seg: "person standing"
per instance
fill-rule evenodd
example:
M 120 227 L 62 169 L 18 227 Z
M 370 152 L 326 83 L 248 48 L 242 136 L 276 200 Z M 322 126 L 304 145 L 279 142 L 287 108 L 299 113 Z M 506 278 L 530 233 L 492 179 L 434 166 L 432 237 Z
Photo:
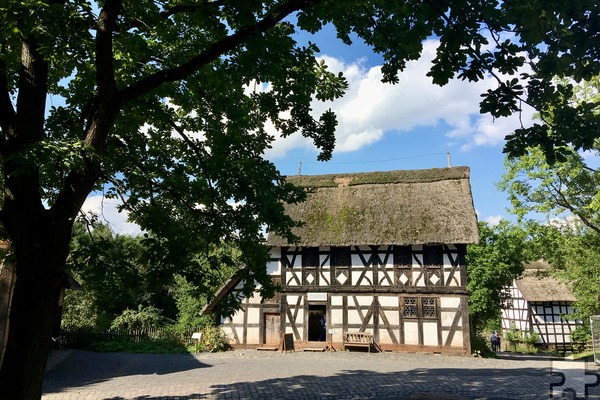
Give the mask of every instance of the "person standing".
M 490 340 L 491 348 L 493 352 L 497 352 L 497 336 L 495 331 L 493 332 L 492 332 L 490 336 Z

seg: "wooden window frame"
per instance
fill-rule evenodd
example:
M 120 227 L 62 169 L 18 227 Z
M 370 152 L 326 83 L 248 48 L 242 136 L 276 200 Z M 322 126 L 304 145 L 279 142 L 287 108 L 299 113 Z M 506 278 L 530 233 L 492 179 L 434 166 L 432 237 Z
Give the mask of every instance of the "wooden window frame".
M 425 320 L 437 320 L 439 317 L 439 313 L 438 298 L 436 297 L 431 297 L 425 296 L 420 298 L 421 314 L 422 319 Z M 425 311 L 427 306 L 428 307 L 432 307 L 431 306 L 435 309 L 432 310 L 434 311 L 433 315 L 426 315 Z M 424 304 L 428 301 L 432 301 L 434 303 L 428 305 Z
M 402 313 L 403 319 L 419 319 L 419 297 L 417 296 L 407 296 L 402 298 Z M 407 314 L 407 307 L 414 307 L 414 315 L 413 313 Z M 412 300 L 409 302 L 414 304 L 407 304 L 407 300 Z

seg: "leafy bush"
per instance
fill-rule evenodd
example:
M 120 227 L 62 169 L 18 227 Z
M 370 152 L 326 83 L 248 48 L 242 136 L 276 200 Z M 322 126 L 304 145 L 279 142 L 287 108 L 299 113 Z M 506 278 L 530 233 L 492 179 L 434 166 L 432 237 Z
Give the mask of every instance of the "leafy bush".
M 532 331 L 530 332 L 525 334 L 523 339 L 527 346 L 528 351 L 531 351 L 532 347 L 533 349 L 540 338 L 538 333 Z
M 522 339 L 522 335 L 521 330 L 517 329 L 515 325 L 511 323 L 511 326 L 509 330 L 505 332 L 506 340 L 507 340 L 512 351 L 517 351 L 517 347 L 519 343 L 520 343 Z
M 113 321 L 111 325 L 111 329 L 119 329 L 142 330 L 162 327 L 166 325 L 169 320 L 161 315 L 161 310 L 151 306 L 143 307 L 139 305 L 137 310 L 126 309 L 117 317 Z
M 591 333 L 589 325 L 585 324 L 581 325 L 580 323 L 575 330 L 571 332 L 571 338 L 573 346 L 573 350 L 578 353 L 585 352 L 587 345 L 592 339 Z
M 471 339 L 471 347 L 473 355 L 474 355 L 486 358 L 492 358 L 497 357 L 495 353 L 489 347 L 487 338 L 480 335 L 475 335 L 470 335 Z
M 216 352 L 223 351 L 229 348 L 228 339 L 227 335 L 218 327 L 212 326 L 208 326 L 204 328 L 200 348 L 201 351 Z

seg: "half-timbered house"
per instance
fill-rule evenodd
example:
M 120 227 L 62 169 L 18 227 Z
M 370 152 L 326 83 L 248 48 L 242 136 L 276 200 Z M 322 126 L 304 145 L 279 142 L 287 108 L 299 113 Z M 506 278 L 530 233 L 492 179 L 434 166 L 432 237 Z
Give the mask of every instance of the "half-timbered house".
M 335 348 L 341 348 L 346 333 L 359 332 L 370 335 L 376 347 L 386 350 L 446 352 L 463 354 L 470 353 L 467 300 L 465 254 L 467 244 L 478 242 L 479 237 L 467 166 L 438 169 L 289 177 L 289 181 L 307 190 L 307 200 L 299 204 L 286 205 L 286 214 L 305 224 L 293 231 L 301 240 L 297 243 L 288 243 L 284 238 L 272 235 L 268 237 L 271 259 L 267 266 L 268 272 L 282 289 L 274 299 L 244 298 L 239 311 L 231 317 L 223 317 L 220 321 L 233 346 L 257 347 L 267 345 L 278 346 L 281 333 L 292 334 L 296 348 L 315 346 L 319 340 L 324 347 L 323 322 L 327 329 L 327 338 Z M 213 311 L 223 295 L 236 295 L 237 282 L 232 279 L 204 309 L 204 313 Z
M 533 332 L 539 334 L 539 345 L 560 350 L 572 350 L 571 333 L 576 327 L 576 321 L 568 315 L 573 314 L 572 304 L 576 298 L 566 284 L 552 277 L 548 276 L 549 264 L 542 260 L 525 265 L 525 270 L 522 277 L 513 281 L 512 285 L 506 290 L 509 298 L 508 307 L 502 311 L 502 324 L 503 330 L 510 330 L 512 325 L 524 333 Z

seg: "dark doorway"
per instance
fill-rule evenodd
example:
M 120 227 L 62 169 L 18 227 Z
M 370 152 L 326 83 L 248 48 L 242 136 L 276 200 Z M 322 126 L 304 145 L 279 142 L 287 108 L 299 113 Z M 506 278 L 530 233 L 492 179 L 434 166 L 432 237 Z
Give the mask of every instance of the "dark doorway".
M 326 319 L 326 304 L 309 304 L 309 312 L 308 335 L 308 341 L 326 341 L 326 333 L 325 329 Z

